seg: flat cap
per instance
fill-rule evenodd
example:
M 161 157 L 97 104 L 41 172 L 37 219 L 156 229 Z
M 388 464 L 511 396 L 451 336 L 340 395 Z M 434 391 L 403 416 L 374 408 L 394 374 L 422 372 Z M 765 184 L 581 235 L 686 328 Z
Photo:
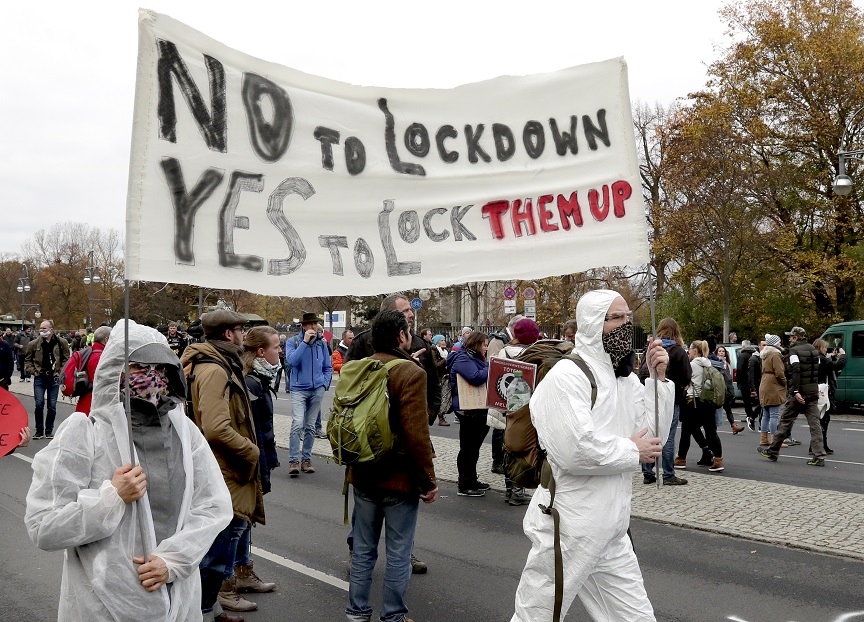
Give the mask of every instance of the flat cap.
M 227 330 L 238 326 L 242 326 L 246 324 L 247 320 L 245 316 L 235 312 L 224 309 L 217 309 L 217 310 L 205 313 L 201 317 L 201 322 L 205 335 L 218 335 Z

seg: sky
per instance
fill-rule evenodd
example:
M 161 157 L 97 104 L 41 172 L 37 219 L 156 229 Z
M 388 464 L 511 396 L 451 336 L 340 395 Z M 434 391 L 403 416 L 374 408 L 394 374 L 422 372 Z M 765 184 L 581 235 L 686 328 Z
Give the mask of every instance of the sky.
M 151 0 L 145 7 L 168 15 L 238 50 L 312 74 L 359 85 L 423 88 L 447 88 L 500 76 L 550 72 L 580 64 L 623 56 L 628 63 L 631 100 L 667 105 L 705 85 L 707 67 L 729 41 L 718 12 L 721 0 L 623 0 L 591 3 L 580 0 L 487 1 L 473 0 L 422 2 L 369 1 L 291 2 Z M 137 48 L 137 2 L 110 0 L 79 2 L 45 0 L 5 4 L 0 25 L 0 154 L 1 205 L 0 254 L 15 253 L 38 230 L 63 221 L 85 222 L 104 228 L 124 229 Z

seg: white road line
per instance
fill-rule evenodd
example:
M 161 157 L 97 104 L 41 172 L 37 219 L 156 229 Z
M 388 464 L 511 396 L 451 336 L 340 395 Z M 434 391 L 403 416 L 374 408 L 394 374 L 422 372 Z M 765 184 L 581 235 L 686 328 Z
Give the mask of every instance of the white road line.
M 254 546 L 250 549 L 252 554 L 308 576 L 347 592 L 349 588 L 348 582 L 336 578 L 327 574 L 280 556 Z
M 20 459 L 30 463 L 33 463 L 33 458 L 17 453 L 13 453 L 12 456 Z
M 859 466 L 864 466 L 864 463 L 859 462 L 845 461 L 825 458 L 826 463 L 831 462 L 831 463 L 846 464 L 854 465 Z M 799 456 L 784 454 L 781 452 L 780 456 L 784 458 L 789 458 L 810 460 L 812 458 L 809 456 Z
M 859 429 L 857 428 L 842 428 L 843 431 L 847 431 L 864 432 L 864 428 Z

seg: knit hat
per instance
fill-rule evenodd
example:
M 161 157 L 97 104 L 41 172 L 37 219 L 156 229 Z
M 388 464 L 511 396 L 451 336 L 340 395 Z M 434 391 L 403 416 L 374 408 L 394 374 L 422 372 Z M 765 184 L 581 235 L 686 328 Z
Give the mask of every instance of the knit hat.
M 535 343 L 539 337 L 539 327 L 534 320 L 528 318 L 524 318 L 520 320 L 513 326 L 512 331 L 514 335 L 520 344 L 529 345 Z
M 779 336 L 772 334 L 765 334 L 765 340 L 767 345 L 776 347 L 781 344 L 781 339 Z
M 439 334 L 432 337 L 432 343 L 437 346 L 441 341 L 445 339 L 444 335 Z

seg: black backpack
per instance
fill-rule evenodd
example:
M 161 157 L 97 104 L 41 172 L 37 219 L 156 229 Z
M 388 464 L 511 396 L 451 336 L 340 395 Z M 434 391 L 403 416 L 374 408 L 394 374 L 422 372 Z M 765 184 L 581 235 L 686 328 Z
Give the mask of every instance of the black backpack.
M 73 388 L 71 394 L 72 397 L 79 397 L 91 392 L 94 387 L 87 371 L 87 367 L 92 351 L 92 347 L 87 347 L 80 351 L 80 355 L 79 362 L 73 373 Z

